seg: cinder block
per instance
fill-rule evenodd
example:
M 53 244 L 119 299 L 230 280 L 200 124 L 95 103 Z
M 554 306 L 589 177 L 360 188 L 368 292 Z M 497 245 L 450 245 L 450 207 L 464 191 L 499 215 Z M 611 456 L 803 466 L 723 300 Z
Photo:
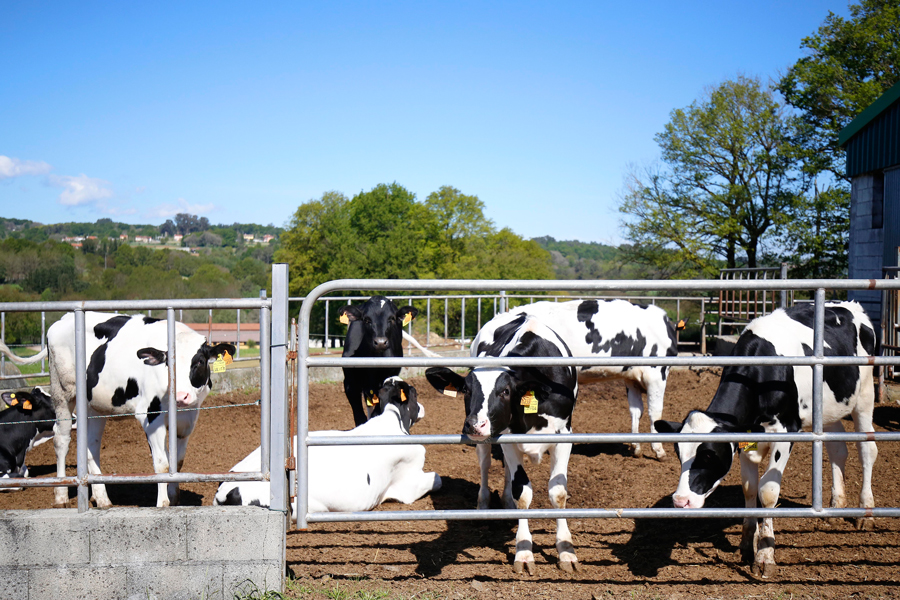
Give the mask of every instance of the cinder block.
M 4 551 L 0 553 L 0 566 L 11 565 L 21 565 L 48 566 L 64 564 L 69 565 L 88 564 L 90 558 L 89 531 L 94 522 L 93 518 L 85 515 L 79 516 L 76 509 L 48 509 L 28 511 L 0 511 L 0 546 Z
M 91 600 L 99 598 L 126 598 L 126 571 L 124 567 L 90 567 L 74 568 L 61 567 L 55 568 L 36 568 L 29 571 L 29 598 L 52 598 L 56 600 Z
M 15 598 L 27 600 L 28 596 L 28 573 L 25 569 L 10 567 L 0 568 L 0 598 Z
M 223 566 L 215 564 L 156 564 L 149 566 L 130 565 L 127 570 L 126 597 L 130 599 L 141 600 L 155 599 L 162 600 L 195 600 L 201 598 L 230 598 L 231 596 L 223 594 Z
M 188 520 L 188 558 L 192 561 L 254 561 L 281 560 L 284 541 L 284 516 L 280 513 L 257 507 L 241 507 L 229 506 L 210 509 L 206 507 L 192 515 Z
M 186 516 L 183 509 L 173 508 L 166 509 L 146 508 L 114 508 L 103 512 L 96 518 L 97 526 L 91 534 L 91 565 L 119 565 L 126 562 L 130 565 L 144 563 L 167 563 L 187 560 L 187 531 Z
M 265 592 L 270 591 L 282 592 L 283 576 L 283 568 L 282 563 L 275 561 L 264 563 L 243 563 L 233 562 L 225 564 L 223 577 L 225 598 L 240 597 L 262 597 Z

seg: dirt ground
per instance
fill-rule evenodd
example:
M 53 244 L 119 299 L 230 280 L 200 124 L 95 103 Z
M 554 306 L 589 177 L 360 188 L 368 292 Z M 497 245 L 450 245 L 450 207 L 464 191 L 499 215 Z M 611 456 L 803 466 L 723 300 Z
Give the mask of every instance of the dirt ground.
M 571 575 L 557 570 L 553 521 L 531 521 L 538 572 L 532 577 L 513 573 L 516 521 L 312 524 L 309 531 L 288 533 L 287 562 L 298 586 L 323 594 L 334 588 L 403 597 L 520 599 L 525 598 L 863 598 L 900 597 L 900 519 L 879 519 L 873 532 L 858 532 L 847 522 L 832 524 L 812 519 L 783 519 L 775 521 L 777 575 L 769 580 L 756 579 L 739 558 L 740 522 L 734 519 L 578 519 L 569 521 L 582 569 Z M 569 507 L 670 507 L 679 465 L 670 444 L 664 461 L 655 460 L 647 444 L 642 458 L 633 458 L 624 444 L 576 444 L 569 466 Z M 184 471 L 224 472 L 259 444 L 259 407 L 233 407 L 256 399 L 258 395 L 236 393 L 211 397 L 204 406 L 233 406 L 204 412 L 190 441 Z M 469 509 L 475 507 L 478 471 L 473 447 L 430 446 L 425 468 L 441 474 L 443 489 L 408 506 L 389 503 L 384 510 Z M 624 386 L 620 381 L 582 386 L 572 424 L 575 432 L 623 432 L 631 427 Z M 105 472 L 134 473 L 151 471 L 148 445 L 135 419 L 127 418 L 110 421 L 103 440 L 102 460 Z M 692 408 L 706 408 L 719 379 L 715 369 L 674 370 L 666 393 L 665 418 L 678 421 Z M 412 379 L 427 415 L 413 433 L 458 433 L 464 417 L 462 402 L 437 394 L 422 377 Z M 353 422 L 340 384 L 312 384 L 310 422 L 313 429 L 347 429 Z M 878 506 L 900 506 L 900 446 L 881 442 L 874 473 L 874 490 Z M 796 444 L 786 471 L 780 507 L 810 506 L 810 445 Z M 153 506 L 156 498 L 155 485 L 108 486 L 110 498 L 117 505 Z M 0 509 L 50 507 L 53 494 L 48 488 L 0 494 Z M 708 506 L 743 507 L 737 465 L 709 500 Z M 28 461 L 32 476 L 50 475 L 55 470 L 52 443 L 35 448 Z M 550 507 L 546 494 L 549 461 L 528 467 L 535 491 L 534 507 Z M 877 431 L 900 431 L 900 405 L 890 402 L 875 407 Z M 210 505 L 217 484 L 182 485 L 182 505 Z M 851 448 L 847 469 L 849 503 L 858 499 L 859 465 L 855 448 Z M 491 471 L 492 505 L 499 508 L 503 466 L 496 460 Z M 74 473 L 74 443 L 68 459 Z M 826 502 L 831 484 L 825 480 Z

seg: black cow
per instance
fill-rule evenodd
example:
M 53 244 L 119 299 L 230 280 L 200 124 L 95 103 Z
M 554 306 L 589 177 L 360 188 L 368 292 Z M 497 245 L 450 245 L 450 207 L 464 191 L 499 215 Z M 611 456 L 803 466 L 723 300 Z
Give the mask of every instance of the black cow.
M 349 324 L 342 357 L 403 357 L 402 328 L 418 315 L 418 310 L 411 306 L 397 307 L 389 298 L 378 295 L 370 298 L 362 305 L 343 305 L 338 312 L 342 323 Z M 363 424 L 370 417 L 381 413 L 376 394 L 387 378 L 400 375 L 400 367 L 368 367 L 364 368 L 343 368 L 345 393 L 352 408 L 355 426 Z M 368 413 L 363 407 L 363 400 L 368 407 Z
M 571 420 L 577 393 L 578 379 L 575 366 L 558 367 L 474 368 L 465 378 L 446 368 L 436 367 L 426 370 L 426 377 L 435 389 L 453 397 L 462 394 L 465 402 L 466 418 L 462 433 L 478 441 L 504 433 L 571 433 Z M 472 355 L 478 357 L 572 357 L 571 353 L 563 340 L 537 317 L 523 314 L 502 313 L 485 325 L 472 343 Z M 572 443 L 529 443 L 523 444 L 501 444 L 506 468 L 506 476 L 503 497 L 506 508 L 528 509 L 533 495 L 532 486 L 523 466 L 525 455 L 535 464 L 539 463 L 544 452 L 549 451 L 551 459 L 549 495 L 553 508 L 565 508 L 567 499 L 567 469 Z M 514 567 L 518 573 L 527 570 L 531 575 L 535 568 L 531 536 L 526 519 L 519 520 Z M 566 519 L 558 519 L 556 541 L 560 569 L 571 572 L 579 567 Z M 488 471 L 492 452 L 487 444 L 478 444 L 477 449 L 481 478 L 477 508 L 486 509 L 489 503 Z
M 52 432 L 55 416 L 51 398 L 35 387 L 32 392 L 3 392 L 2 401 L 9 407 L 0 412 L 0 478 L 23 478 L 28 476 L 28 470 L 25 464 L 25 456 L 39 436 Z M 6 488 L 6 490 L 14 490 L 20 488 Z
M 794 432 L 810 427 L 812 419 L 812 367 L 783 365 L 743 365 L 725 367 L 716 393 L 706 411 L 691 411 L 682 423 L 656 421 L 656 430 L 662 433 L 761 432 Z M 756 508 L 758 499 L 764 508 L 773 508 L 777 503 L 784 471 L 792 446 L 790 442 L 763 443 L 679 442 L 674 445 L 682 464 L 679 485 L 672 498 L 677 508 L 702 508 L 706 498 L 722 481 L 730 469 L 734 453 L 740 449 L 741 474 L 746 508 Z M 736 356 L 812 356 L 814 309 L 813 305 L 801 305 L 787 310 L 779 310 L 751 322 L 740 337 L 732 354 Z M 825 366 L 824 370 L 823 419 L 826 432 L 843 432 L 842 418 L 851 415 L 857 432 L 873 432 L 873 366 Z M 826 303 L 825 314 L 824 349 L 826 356 L 870 356 L 875 354 L 875 336 L 870 320 L 856 302 Z M 774 536 L 771 518 L 761 519 L 761 529 L 757 530 L 757 519 L 745 519 L 741 544 L 742 558 L 752 563 L 753 571 L 767 577 L 775 573 Z M 845 507 L 844 468 L 848 452 L 844 442 L 826 442 L 826 447 L 832 467 L 832 508 Z M 863 474 L 860 496 L 860 507 L 871 508 L 875 505 L 871 485 L 872 470 L 877 454 L 875 441 L 857 443 Z M 767 454 L 770 458 L 764 475 L 760 478 L 758 467 Z M 859 528 L 872 528 L 873 521 L 871 517 L 858 521 Z

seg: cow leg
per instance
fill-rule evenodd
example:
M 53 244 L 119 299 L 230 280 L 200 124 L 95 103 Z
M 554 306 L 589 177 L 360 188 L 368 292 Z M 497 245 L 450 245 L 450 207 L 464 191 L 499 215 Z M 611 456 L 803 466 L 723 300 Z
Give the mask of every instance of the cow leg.
M 57 477 L 66 477 L 66 459 L 70 445 L 72 425 L 72 414 L 68 402 L 64 400 L 59 404 L 55 400 L 58 396 L 53 395 L 57 421 L 54 425 L 54 436 L 53 441 L 57 462 Z M 68 486 L 54 487 L 54 499 L 53 506 L 59 508 L 68 507 Z
M 167 455 L 166 432 L 165 424 L 167 413 L 158 414 L 151 422 L 145 417 L 138 419 L 144 429 L 151 452 L 155 473 L 168 473 L 169 463 Z M 160 483 L 158 489 L 157 507 L 167 507 L 171 504 L 168 492 L 168 484 Z
M 490 490 L 488 480 L 489 471 L 491 463 L 491 445 L 487 444 L 476 444 L 476 451 L 480 469 L 480 476 L 481 476 L 477 501 L 477 509 L 481 510 L 489 508 L 490 498 Z
M 857 447 L 860 458 L 862 473 L 862 479 L 860 495 L 860 506 L 867 509 L 874 508 L 875 504 L 872 489 L 872 470 L 878 454 L 877 446 L 873 440 L 869 442 L 857 442 Z M 857 432 L 873 432 L 872 415 L 873 411 L 874 393 L 872 385 L 868 385 L 863 388 L 868 390 L 871 398 L 861 398 L 852 414 L 855 426 Z M 864 530 L 871 530 L 874 526 L 874 517 L 865 517 L 857 520 L 857 528 Z
M 831 508 L 842 508 L 846 507 L 845 486 L 844 480 L 846 460 L 848 456 L 848 450 L 845 442 L 835 441 L 829 441 L 824 444 L 827 452 L 832 471 Z M 827 432 L 836 432 L 841 433 L 845 431 L 841 421 L 836 422 L 825 425 L 823 429 Z M 836 521 L 836 519 L 829 519 L 829 521 Z
M 177 424 L 177 436 L 176 440 L 177 452 L 177 471 L 182 471 L 185 458 L 188 440 L 196 425 L 199 415 L 199 411 L 188 411 L 190 412 L 179 413 Z M 179 487 L 177 483 L 167 485 L 167 495 L 171 505 L 178 505 L 180 496 Z
M 93 418 L 98 415 L 89 405 L 87 413 L 87 423 L 81 422 L 78 427 L 87 425 L 87 431 L 88 445 L 87 444 L 88 473 L 96 475 L 101 474 L 100 461 L 100 451 L 103 432 L 104 432 L 107 420 L 102 418 Z M 112 508 L 112 504 L 107 494 L 105 485 L 101 484 L 93 484 L 91 487 L 91 496 L 97 508 L 104 509 Z
M 507 479 L 506 486 L 510 488 L 513 505 L 507 505 L 507 508 L 529 509 L 533 496 L 532 486 L 523 466 L 523 455 L 521 451 L 516 445 L 508 444 L 502 444 L 502 448 L 507 469 Z M 514 564 L 515 572 L 520 573 L 526 571 L 530 575 L 535 574 L 535 564 L 532 549 L 532 540 L 527 519 L 519 519 L 516 538 L 516 552 Z
M 647 403 L 650 420 L 650 433 L 657 433 L 655 426 L 655 422 L 661 419 L 664 403 L 665 383 L 662 379 L 660 369 L 654 369 L 653 374 L 658 380 L 647 386 Z M 661 442 L 651 443 L 651 448 L 659 460 L 665 459 L 666 453 Z
M 742 487 L 746 508 L 756 508 L 758 495 L 759 475 L 758 462 L 752 460 L 747 452 L 741 452 L 740 456 Z M 754 517 L 744 518 L 740 550 L 742 561 L 748 564 L 752 564 L 755 556 L 758 538 L 758 519 Z
M 790 454 L 791 446 L 790 442 L 778 442 L 771 445 L 769 454 L 770 458 L 768 468 L 760 480 L 759 499 L 763 508 L 774 508 L 778 501 L 784 469 Z M 757 550 L 752 570 L 754 574 L 767 578 L 775 575 L 776 567 L 774 556 L 774 548 L 775 544 L 772 518 L 766 518 L 762 520 L 758 539 Z
M 643 399 L 641 390 L 634 382 L 628 381 L 626 383 L 627 395 L 632 424 L 632 433 L 639 433 L 639 424 L 643 409 Z M 632 443 L 632 452 L 635 457 L 641 456 L 642 452 L 640 443 Z
M 363 391 L 361 387 L 351 379 L 350 381 L 345 374 L 344 385 L 345 393 L 352 409 L 355 427 L 367 422 L 367 415 L 362 403 Z
M 549 484 L 549 494 L 551 505 L 555 508 L 565 509 L 568 497 L 567 488 L 567 468 L 573 444 L 557 444 L 550 446 L 549 450 L 551 461 L 551 474 Z M 564 571 L 570 572 L 580 569 L 571 534 L 568 528 L 566 519 L 557 519 L 557 527 L 556 546 L 559 558 L 558 567 Z

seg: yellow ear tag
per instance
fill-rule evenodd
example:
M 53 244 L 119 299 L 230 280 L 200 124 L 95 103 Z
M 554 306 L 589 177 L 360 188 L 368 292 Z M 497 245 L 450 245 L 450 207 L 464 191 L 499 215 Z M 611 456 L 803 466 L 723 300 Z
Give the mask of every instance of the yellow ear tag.
M 523 395 L 520 402 L 522 406 L 528 406 L 534 401 L 535 397 L 534 391 L 530 391 Z
M 15 393 L 11 393 L 10 396 L 11 399 L 15 399 L 16 397 Z
M 454 398 L 458 397 L 457 396 L 457 391 L 455 387 L 451 384 L 448 384 L 444 389 L 442 393 L 447 396 Z
M 221 354 L 219 354 L 217 359 L 214 362 L 212 366 L 212 373 L 222 373 L 226 371 L 226 364 Z
M 758 450 L 758 442 L 739 442 L 738 444 L 740 451 L 754 451 Z M 749 429 L 747 432 L 752 433 Z
M 532 392 L 530 396 L 530 401 L 529 405 L 524 408 L 524 414 L 536 414 L 538 411 L 538 400 L 536 396 Z
M 404 317 L 402 322 L 402 326 L 406 326 L 412 321 L 413 317 L 411 313 L 406 313 Z
M 25 400 L 22 405 L 23 409 L 28 410 L 32 410 L 32 405 L 30 401 L 29 400 Z
M 345 325 L 349 325 L 350 321 L 349 316 L 348 318 L 347 314 L 342 314 L 339 318 L 339 322 Z
M 401 401 L 407 401 L 407 398 L 405 392 L 401 388 L 400 393 Z
M 223 356 L 224 364 L 228 365 L 233 363 L 233 359 L 230 353 L 226 351 Z
M 379 399 L 374 391 L 370 390 L 368 394 L 365 395 L 366 402 L 367 406 L 373 406 L 379 404 Z

